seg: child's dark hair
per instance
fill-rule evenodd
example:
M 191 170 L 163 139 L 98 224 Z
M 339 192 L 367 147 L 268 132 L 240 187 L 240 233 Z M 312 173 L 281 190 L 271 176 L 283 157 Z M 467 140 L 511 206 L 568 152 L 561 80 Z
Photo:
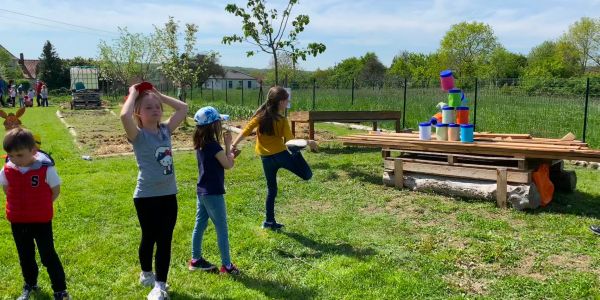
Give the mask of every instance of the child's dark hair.
M 256 111 L 255 116 L 258 117 L 259 125 L 258 129 L 261 134 L 270 135 L 275 135 L 273 123 L 278 120 L 282 117 L 279 113 L 279 102 L 288 99 L 289 95 L 287 91 L 283 88 L 279 86 L 274 86 L 269 89 L 267 96 L 267 101 Z
M 6 152 L 10 152 L 17 151 L 25 149 L 30 150 L 34 149 L 36 146 L 34 137 L 31 131 L 19 127 L 11 130 L 6 133 L 3 143 L 3 147 Z
M 222 125 L 220 121 L 216 121 L 206 125 L 197 125 L 193 137 L 194 149 L 200 149 L 204 147 L 208 143 L 212 142 L 216 142 L 220 143 L 222 139 Z

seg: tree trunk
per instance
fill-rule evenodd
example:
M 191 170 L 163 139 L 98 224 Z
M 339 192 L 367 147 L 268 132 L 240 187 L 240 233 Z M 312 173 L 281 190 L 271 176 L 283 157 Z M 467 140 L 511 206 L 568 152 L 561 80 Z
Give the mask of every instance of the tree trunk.
M 275 70 L 275 85 L 279 85 L 278 76 L 278 62 L 277 55 L 275 49 L 273 49 L 273 54 Z

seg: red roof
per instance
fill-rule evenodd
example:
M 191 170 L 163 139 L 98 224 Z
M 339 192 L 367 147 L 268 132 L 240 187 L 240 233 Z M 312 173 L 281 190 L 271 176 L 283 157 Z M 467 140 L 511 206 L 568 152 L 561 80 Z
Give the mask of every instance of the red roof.
M 22 66 L 23 72 L 26 77 L 26 79 L 36 79 L 36 70 L 37 66 L 40 61 L 38 60 L 24 60 L 24 65 Z

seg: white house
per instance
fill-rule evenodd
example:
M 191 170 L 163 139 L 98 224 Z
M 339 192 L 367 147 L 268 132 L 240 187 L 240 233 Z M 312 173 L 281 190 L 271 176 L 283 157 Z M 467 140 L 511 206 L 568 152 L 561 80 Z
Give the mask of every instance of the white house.
M 207 81 L 203 84 L 203 88 L 208 89 L 222 90 L 227 89 L 254 89 L 259 88 L 259 84 L 258 79 L 251 76 L 247 74 L 234 70 L 227 70 L 225 76 L 210 76 Z

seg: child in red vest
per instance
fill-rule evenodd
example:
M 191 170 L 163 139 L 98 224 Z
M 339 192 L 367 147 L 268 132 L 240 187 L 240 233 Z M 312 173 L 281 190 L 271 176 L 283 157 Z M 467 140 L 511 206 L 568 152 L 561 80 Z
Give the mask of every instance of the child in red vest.
M 9 131 L 4 138 L 3 147 L 8 155 L 8 160 L 0 172 L 0 182 L 7 197 L 6 210 L 7 219 L 11 224 L 12 232 L 18 253 L 22 272 L 25 283 L 22 294 L 18 299 L 24 300 L 29 299 L 30 294 L 39 289 L 37 285 L 38 271 L 35 255 L 35 245 L 37 245 L 41 260 L 48 271 L 54 293 L 54 299 L 70 299 L 69 295 L 66 290 L 66 283 L 64 269 L 54 248 L 52 227 L 53 209 L 53 203 L 60 193 L 60 179 L 55 169 L 53 160 L 42 152 L 38 152 L 33 135 L 28 129 L 16 128 Z

